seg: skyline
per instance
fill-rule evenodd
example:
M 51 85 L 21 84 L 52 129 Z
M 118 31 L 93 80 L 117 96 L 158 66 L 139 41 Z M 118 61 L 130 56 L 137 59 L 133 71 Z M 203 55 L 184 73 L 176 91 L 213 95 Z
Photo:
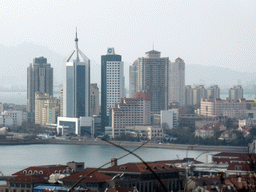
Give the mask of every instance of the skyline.
M 208 66 L 214 66 L 249 72 L 256 72 L 255 37 L 255 28 L 253 22 L 256 18 L 256 13 L 252 12 L 256 2 L 252 1 L 219 1 L 215 2 L 207 1 L 197 1 L 192 3 L 184 1 L 177 2 L 164 0 L 157 4 L 152 0 L 147 1 L 143 0 L 139 1 L 132 0 L 128 2 L 121 2 L 113 0 L 107 2 L 94 0 L 84 1 L 80 0 L 76 1 L 66 0 L 61 2 L 45 0 L 34 4 L 30 1 L 15 1 L 9 2 L 4 2 L 0 8 L 0 22 L 4 27 L 0 29 L 2 35 L 0 39 L 0 49 L 4 64 L 0 76 L 4 77 L 9 74 L 27 77 L 22 70 L 31 62 L 33 58 L 43 56 L 47 58 L 55 70 L 55 83 L 63 83 L 62 77 L 65 65 L 64 58 L 67 58 L 73 43 L 75 28 L 78 27 L 78 33 L 81 39 L 80 44 L 81 49 L 92 61 L 91 72 L 93 76 L 92 82 L 100 82 L 100 77 L 96 78 L 94 74 L 100 74 L 100 56 L 104 55 L 107 47 L 114 47 L 117 53 L 123 56 L 126 86 L 128 81 L 128 67 L 139 57 L 145 57 L 145 52 L 152 50 L 153 45 L 155 50 L 160 51 L 163 57 L 168 57 L 172 63 L 179 57 L 186 63 L 186 67 L 193 64 Z M 12 57 L 22 57 L 25 53 L 27 46 L 34 48 L 39 47 L 34 55 L 29 55 L 28 62 L 17 64 L 17 60 L 13 62 Z M 46 50 L 49 50 L 58 54 L 58 58 L 50 58 L 42 53 Z M 8 84 L 8 79 L 2 81 L 4 85 Z M 16 82 L 21 82 L 18 78 Z

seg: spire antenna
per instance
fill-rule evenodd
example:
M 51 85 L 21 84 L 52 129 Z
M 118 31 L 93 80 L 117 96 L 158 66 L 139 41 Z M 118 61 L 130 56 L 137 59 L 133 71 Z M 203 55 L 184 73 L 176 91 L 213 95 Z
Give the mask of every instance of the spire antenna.
M 76 36 L 75 41 L 77 42 L 78 41 L 77 34 L 77 26 L 76 29 Z
M 153 51 L 154 49 L 154 42 L 153 44 Z

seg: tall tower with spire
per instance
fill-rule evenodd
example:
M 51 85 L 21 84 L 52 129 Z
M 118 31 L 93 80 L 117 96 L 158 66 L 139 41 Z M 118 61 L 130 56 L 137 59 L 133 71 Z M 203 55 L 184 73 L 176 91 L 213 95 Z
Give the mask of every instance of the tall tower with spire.
M 86 117 L 90 116 L 90 61 L 85 55 L 78 47 L 78 43 L 77 32 L 76 33 L 75 44 L 75 48 L 68 57 L 66 62 L 65 69 L 65 77 L 63 91 L 63 117 Z

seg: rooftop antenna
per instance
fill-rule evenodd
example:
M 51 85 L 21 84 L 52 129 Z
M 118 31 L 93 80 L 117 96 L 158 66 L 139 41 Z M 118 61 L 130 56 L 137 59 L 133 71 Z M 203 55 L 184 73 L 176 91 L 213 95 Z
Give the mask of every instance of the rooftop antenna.
M 154 49 L 154 41 L 153 43 L 153 51 Z
M 78 44 L 77 31 L 77 26 L 76 28 L 76 38 L 75 39 L 76 45 L 77 59 L 76 59 L 78 63 L 80 61 L 79 57 L 78 48 Z

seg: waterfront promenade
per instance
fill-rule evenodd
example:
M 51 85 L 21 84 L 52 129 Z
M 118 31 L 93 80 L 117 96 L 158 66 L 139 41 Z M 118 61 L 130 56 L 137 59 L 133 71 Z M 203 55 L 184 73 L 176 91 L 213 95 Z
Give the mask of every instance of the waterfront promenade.
M 230 152 L 243 152 L 247 153 L 248 151 L 248 147 L 232 146 L 221 146 L 201 145 L 196 145 L 176 144 L 168 144 L 164 143 L 160 144 L 156 143 L 150 143 L 150 142 L 146 144 L 142 147 L 153 148 L 173 149 L 189 150 L 206 151 L 211 151 Z M 63 140 L 49 140 L 50 145 L 51 144 L 65 144 L 84 145 L 112 145 L 108 143 L 99 139 L 89 139 L 87 140 L 81 140 L 83 141 L 75 140 L 67 140 L 69 141 Z M 126 147 L 138 147 L 143 144 L 141 143 L 143 142 L 138 142 L 118 141 L 110 141 L 117 145 Z
M 142 147 L 152 148 L 173 149 L 189 150 L 206 151 L 210 151 L 231 152 L 243 152 L 247 153 L 248 151 L 248 147 L 234 146 L 225 146 L 203 145 L 194 145 L 182 144 L 156 143 L 150 142 L 146 144 Z M 100 139 L 95 139 L 89 138 L 85 140 L 59 140 L 61 139 L 48 140 L 4 140 L 0 141 L 0 145 L 19 145 L 38 144 L 63 144 L 68 145 L 66 144 L 73 145 L 112 145 Z M 134 147 L 138 147 L 144 143 L 140 142 L 118 141 L 110 141 L 113 143 L 120 146 Z

